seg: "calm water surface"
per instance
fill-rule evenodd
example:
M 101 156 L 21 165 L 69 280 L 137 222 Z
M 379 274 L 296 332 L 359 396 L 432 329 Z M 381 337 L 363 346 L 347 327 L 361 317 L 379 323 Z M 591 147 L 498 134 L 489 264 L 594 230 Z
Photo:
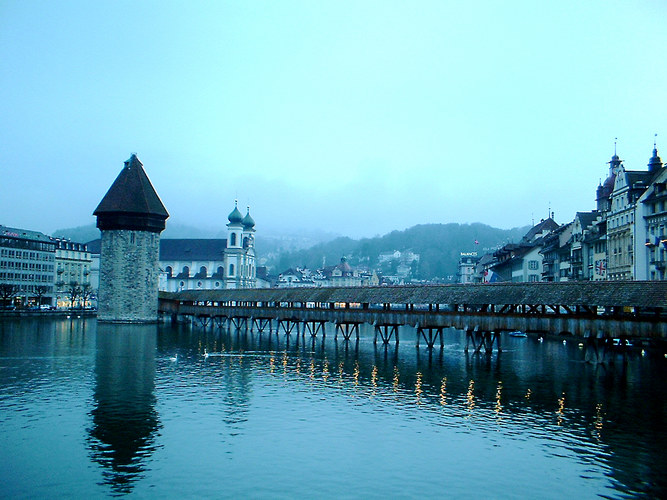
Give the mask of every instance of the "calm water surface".
M 464 354 L 465 336 L 454 330 L 447 332 L 444 349 L 415 348 L 414 330 L 402 330 L 400 348 L 373 346 L 371 329 L 363 330 L 360 343 L 335 341 L 331 327 L 324 342 L 262 335 L 164 325 L 139 327 L 98 325 L 95 320 L 0 322 L 0 498 L 88 498 L 131 495 L 138 498 L 205 497 L 234 498 L 459 498 L 592 498 L 667 497 L 667 376 L 667 362 L 662 353 L 630 356 L 625 365 L 619 357 L 612 366 L 586 364 L 577 343 L 505 337 L 502 353 L 489 356 Z

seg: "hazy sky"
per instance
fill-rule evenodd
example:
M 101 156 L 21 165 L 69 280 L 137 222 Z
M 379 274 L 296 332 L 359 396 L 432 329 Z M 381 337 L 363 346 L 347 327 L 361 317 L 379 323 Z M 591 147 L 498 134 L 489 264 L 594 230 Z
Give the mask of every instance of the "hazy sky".
M 482 222 L 498 227 L 520 226 L 547 215 L 549 202 L 558 222 L 568 222 L 577 211 L 595 209 L 595 188 L 606 175 L 616 136 L 627 169 L 645 170 L 657 132 L 658 149 L 667 157 L 667 4 L 666 0 L 348 1 L 60 1 L 0 0 L 0 224 L 46 232 L 94 222 L 91 214 L 133 151 L 137 153 L 174 222 L 222 229 L 237 197 L 242 211 L 249 204 L 259 232 L 318 228 L 355 237 L 376 235 L 422 223 Z

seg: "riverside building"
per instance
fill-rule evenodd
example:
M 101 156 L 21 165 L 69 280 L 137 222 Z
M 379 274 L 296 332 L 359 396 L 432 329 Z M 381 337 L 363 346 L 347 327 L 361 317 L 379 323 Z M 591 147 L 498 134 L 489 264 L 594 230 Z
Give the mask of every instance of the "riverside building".
M 56 243 L 48 236 L 40 232 L 9 227 L 0 225 L 0 299 L 4 306 L 26 306 L 46 304 L 52 304 L 54 295 L 55 257 Z
M 56 272 L 55 291 L 56 307 L 62 308 L 77 307 L 88 307 L 93 297 L 93 290 L 91 284 L 91 272 L 92 260 L 86 244 L 78 243 L 64 239 L 54 238 L 55 245 L 55 262 Z

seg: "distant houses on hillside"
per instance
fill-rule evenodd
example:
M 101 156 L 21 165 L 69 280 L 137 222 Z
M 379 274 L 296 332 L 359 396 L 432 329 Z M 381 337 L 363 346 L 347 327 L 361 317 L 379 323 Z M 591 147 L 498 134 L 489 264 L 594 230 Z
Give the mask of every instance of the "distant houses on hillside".
M 360 269 L 354 268 L 348 263 L 346 258 L 342 257 L 340 263 L 335 266 L 330 266 L 312 271 L 306 268 L 291 268 L 280 273 L 276 279 L 275 286 L 280 288 L 301 287 L 330 287 L 353 286 L 375 286 L 381 284 L 377 274 L 374 270 Z

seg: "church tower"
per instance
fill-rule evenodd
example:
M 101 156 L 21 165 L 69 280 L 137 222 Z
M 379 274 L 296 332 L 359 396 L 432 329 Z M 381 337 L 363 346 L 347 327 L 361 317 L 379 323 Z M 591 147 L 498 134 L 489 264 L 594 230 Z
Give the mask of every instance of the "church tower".
M 235 201 L 235 207 L 228 217 L 229 222 L 227 225 L 228 229 L 227 248 L 225 253 L 226 267 L 226 288 L 231 289 L 242 288 L 241 282 L 243 258 L 243 215 L 238 209 L 237 203 Z
M 94 212 L 97 219 L 97 226 L 101 231 L 100 278 L 98 296 L 98 320 L 104 322 L 137 323 L 157 322 L 159 238 L 169 215 L 147 176 L 135 153 L 124 163 L 124 167 Z

